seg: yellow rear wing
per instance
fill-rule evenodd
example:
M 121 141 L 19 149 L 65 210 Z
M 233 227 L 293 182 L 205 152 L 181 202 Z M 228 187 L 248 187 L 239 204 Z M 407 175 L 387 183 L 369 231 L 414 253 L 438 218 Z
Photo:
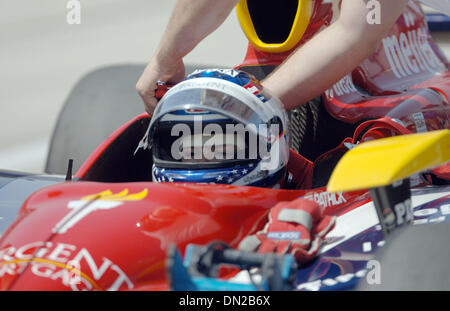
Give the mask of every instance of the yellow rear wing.
M 398 136 L 371 141 L 362 143 L 346 153 L 339 162 L 335 168 L 329 181 L 327 188 L 328 192 L 340 192 L 374 188 L 380 187 L 392 184 L 397 181 L 402 180 L 414 174 L 440 165 L 450 161 L 450 130 L 446 129 L 424 133 Z

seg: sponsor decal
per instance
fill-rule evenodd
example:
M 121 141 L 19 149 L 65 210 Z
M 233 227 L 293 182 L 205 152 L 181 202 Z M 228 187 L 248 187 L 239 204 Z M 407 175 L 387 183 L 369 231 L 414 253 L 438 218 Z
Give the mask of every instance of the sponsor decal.
M 313 281 L 300 284 L 297 286 L 297 290 L 314 291 L 318 291 L 323 289 L 327 287 L 332 287 L 332 286 L 349 284 L 366 276 L 367 272 L 367 269 L 362 269 L 354 273 L 349 273 L 342 275 L 340 275 L 334 278 L 328 278 L 323 280 L 321 279 Z
M 342 274 L 336 277 L 332 278 L 326 278 L 300 284 L 297 286 L 297 290 L 311 291 L 328 290 L 332 289 L 345 288 L 345 286 L 349 286 L 356 285 L 356 283 L 364 278 L 369 285 L 377 285 L 381 284 L 381 264 L 376 260 L 369 260 L 366 265 L 366 268 L 359 270 L 354 273 L 350 273 Z
M 382 41 L 382 45 L 390 66 L 395 77 L 399 79 L 423 72 L 435 72 L 445 68 L 432 49 L 428 40 L 428 33 L 426 28 L 418 28 L 409 31 L 400 33 L 398 36 L 394 35 L 386 37 Z M 410 16 L 406 14 L 404 18 L 408 25 L 413 26 L 414 20 L 412 20 Z
M 286 232 L 271 232 L 267 234 L 267 237 L 271 239 L 280 240 L 296 240 L 300 239 L 301 234 L 300 232 L 292 231 L 288 231 Z
M 417 112 L 412 115 L 414 122 L 416 126 L 416 132 L 419 133 L 427 132 L 428 130 L 426 124 L 426 122 L 424 116 L 422 112 Z
M 210 114 L 210 112 L 208 111 L 197 109 L 188 109 L 184 111 L 188 114 Z
M 313 200 L 322 206 L 326 208 L 327 207 L 339 205 L 347 202 L 343 194 L 343 192 L 331 193 L 324 191 L 323 192 L 319 192 L 311 194 L 306 195 L 304 198 L 308 199 Z
M 190 74 L 190 76 L 194 76 L 201 73 L 208 72 L 218 72 L 223 74 L 228 75 L 232 77 L 236 77 L 238 76 L 240 72 L 236 70 L 232 69 L 196 69 L 195 71 Z
M 260 100 L 263 102 L 268 102 L 266 101 L 270 100 L 270 96 L 269 96 L 263 92 L 263 88 L 259 83 L 258 81 L 253 81 L 253 80 L 246 85 L 244 87 L 247 91 L 256 96 Z
M 132 289 L 134 286 L 130 279 L 120 267 L 104 256 L 101 260 L 94 258 L 86 248 L 80 248 L 71 244 L 36 241 L 16 248 L 12 246 L 0 250 L 0 279 L 6 275 L 13 275 L 20 274 L 29 264 L 31 273 L 36 276 L 57 281 L 75 291 L 84 290 L 118 290 L 124 286 L 128 289 Z M 109 288 L 101 288 L 98 284 L 103 284 L 106 280 Z M 84 268 L 82 272 L 81 267 L 82 264 Z
M 127 201 L 138 201 L 143 199 L 147 196 L 148 190 L 146 189 L 138 193 L 132 194 L 128 194 L 128 188 L 114 195 L 109 189 L 100 193 L 86 196 L 77 201 L 70 201 L 66 207 L 71 210 L 68 214 L 57 223 L 53 229 L 53 233 L 61 234 L 65 233 L 83 219 L 95 211 L 115 208 Z
M 299 284 L 296 289 L 310 291 L 342 289 L 333 286 L 352 285 L 366 276 L 366 280 L 369 285 L 380 284 L 381 280 L 380 268 L 381 269 L 380 263 L 375 260 L 369 260 L 366 265 L 366 269 L 362 269 L 355 273 L 348 273 L 334 277 L 332 276 L 328 278 L 326 276 L 319 279 Z M 450 221 L 450 197 L 447 195 L 443 197 L 436 197 L 425 203 L 415 207 L 413 214 L 414 218 L 413 225 L 433 224 L 446 222 Z M 348 239 L 351 237 L 361 239 L 361 237 L 371 237 L 371 231 L 367 231 L 368 228 L 374 228 L 378 231 L 382 230 L 381 225 L 377 224 L 373 226 L 367 226 L 356 231 L 344 234 L 345 237 L 341 240 L 340 248 L 342 252 L 349 247 L 354 251 L 355 245 Z M 374 252 L 378 248 L 385 246 L 386 242 L 385 240 L 376 241 L 374 238 L 372 241 L 361 241 L 361 252 L 366 254 Z M 363 218 L 349 218 L 343 223 L 338 224 L 341 228 L 346 227 L 354 226 L 370 217 L 366 210 L 358 216 Z M 360 212 L 356 209 L 355 211 L 340 217 L 341 219 Z M 415 196 L 415 200 L 423 200 L 424 197 Z M 368 208 L 372 209 L 373 207 L 370 202 L 370 205 L 364 205 Z M 334 241 L 327 241 L 331 237 L 327 235 L 326 243 Z M 327 259 L 327 254 L 323 251 L 322 253 Z M 350 262 L 353 260 L 359 261 L 356 256 Z M 348 243 L 346 246 L 343 245 L 344 241 Z M 339 231 L 339 236 L 343 233 Z M 364 261 L 366 257 L 361 257 Z M 327 251 L 332 249 L 328 247 Z
M 450 204 L 443 204 L 443 205 L 430 208 L 420 209 L 414 211 L 414 218 L 413 225 L 420 225 L 430 223 L 441 223 L 447 221 L 447 215 L 450 215 Z
M 353 93 L 358 92 L 355 85 L 354 84 L 350 74 L 349 74 L 343 78 L 338 82 L 331 88 L 329 90 L 325 91 L 326 96 L 329 98 L 334 98 L 335 96 L 339 96 L 348 95 Z

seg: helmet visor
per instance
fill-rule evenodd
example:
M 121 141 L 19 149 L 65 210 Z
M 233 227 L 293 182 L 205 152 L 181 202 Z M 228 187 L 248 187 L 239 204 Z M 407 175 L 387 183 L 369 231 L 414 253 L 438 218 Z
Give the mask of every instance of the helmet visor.
M 277 102 L 272 105 L 262 105 L 259 98 L 250 93 L 242 92 L 242 88 L 235 92 L 233 84 L 226 90 L 219 90 L 212 88 L 206 88 L 203 84 L 201 88 L 190 88 L 182 89 L 172 93 L 168 92 L 158 105 L 149 127 L 148 139 L 153 148 L 154 159 L 160 166 L 175 167 L 177 163 L 184 166 L 191 163 L 197 165 L 202 164 L 211 167 L 217 164 L 222 166 L 227 164 L 234 165 L 243 161 L 252 161 L 263 158 L 269 152 L 271 139 L 284 134 L 283 121 L 286 115 L 280 104 L 277 108 Z M 224 82 L 219 85 L 224 88 Z

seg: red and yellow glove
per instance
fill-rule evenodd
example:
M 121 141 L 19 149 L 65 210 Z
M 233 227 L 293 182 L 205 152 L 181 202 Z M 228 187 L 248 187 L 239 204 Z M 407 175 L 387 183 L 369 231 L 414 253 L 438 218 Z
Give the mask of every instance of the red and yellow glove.
M 293 254 L 299 264 L 307 262 L 314 258 L 317 254 L 322 244 L 327 233 L 334 228 L 336 216 L 323 216 L 321 207 L 315 201 L 304 199 L 298 199 L 290 202 L 282 202 L 273 207 L 269 214 L 269 221 L 263 230 L 242 240 L 238 248 L 244 251 L 255 251 L 262 253 Z

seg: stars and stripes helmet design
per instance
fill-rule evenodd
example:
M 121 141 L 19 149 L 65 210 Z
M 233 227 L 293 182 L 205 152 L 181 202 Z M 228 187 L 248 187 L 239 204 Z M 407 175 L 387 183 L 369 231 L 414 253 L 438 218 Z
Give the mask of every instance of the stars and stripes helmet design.
M 170 89 L 160 101 L 153 116 L 146 134 L 140 143 L 140 147 L 151 148 L 153 157 L 152 176 L 154 182 L 189 182 L 272 187 L 281 187 L 286 177 L 289 152 L 288 143 L 288 118 L 280 101 L 268 93 L 254 77 L 242 71 L 226 69 L 197 70 L 181 82 Z

